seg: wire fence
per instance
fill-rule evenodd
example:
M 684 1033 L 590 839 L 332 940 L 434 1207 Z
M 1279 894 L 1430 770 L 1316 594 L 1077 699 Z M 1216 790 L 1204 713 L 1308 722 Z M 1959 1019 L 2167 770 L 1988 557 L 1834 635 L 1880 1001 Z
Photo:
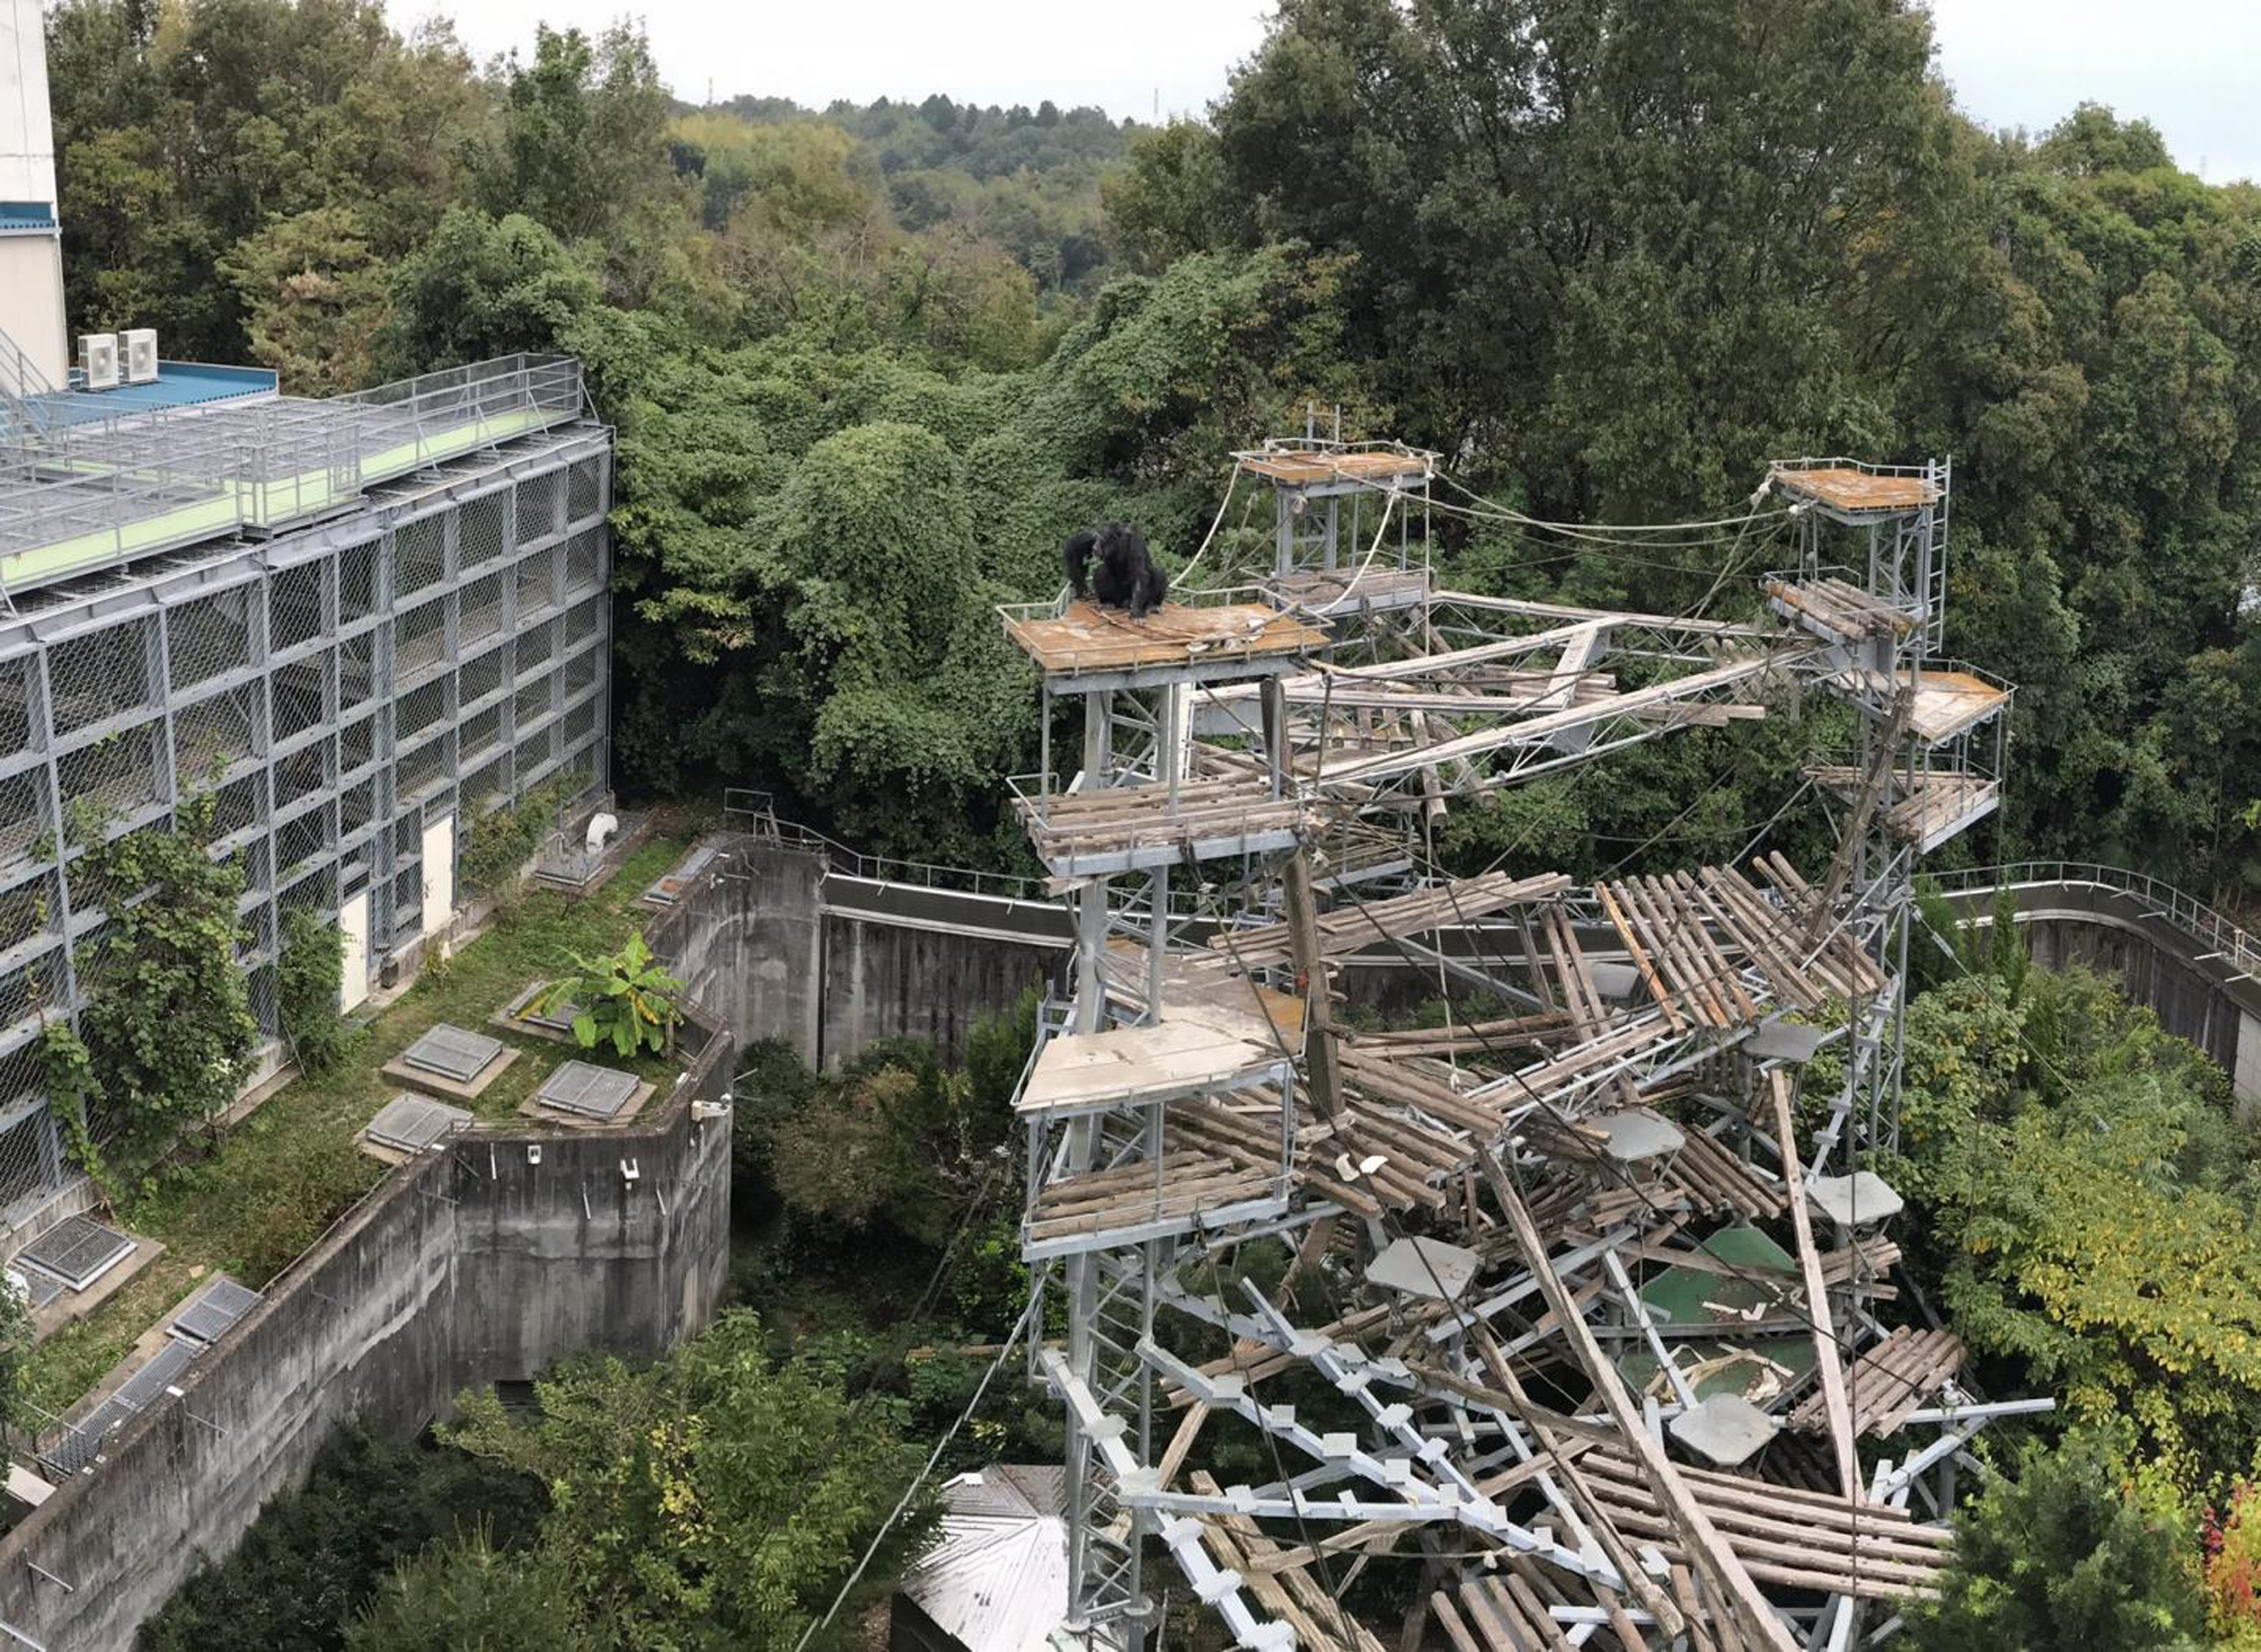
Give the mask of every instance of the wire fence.
M 601 790 L 606 775 L 606 459 L 594 439 L 578 434 L 527 447 L 493 486 L 472 472 L 452 497 L 419 501 L 358 534 L 350 527 L 192 558 L 162 558 L 74 597 L 43 592 L 38 630 L 1 623 L 0 739 L 0 1234 L 76 1182 L 37 1070 L 36 1042 L 45 1019 L 76 1015 L 102 961 L 106 910 L 136 892 L 94 887 L 76 835 L 170 826 L 174 808 L 192 795 L 213 795 L 215 852 L 243 873 L 238 955 L 263 1042 L 279 1036 L 274 973 L 282 910 L 301 905 L 327 916 L 367 893 L 370 968 L 423 928 L 426 830 L 459 809 L 500 806 L 570 772 L 583 777 L 583 795 Z M 467 820 L 448 839 L 460 853 Z

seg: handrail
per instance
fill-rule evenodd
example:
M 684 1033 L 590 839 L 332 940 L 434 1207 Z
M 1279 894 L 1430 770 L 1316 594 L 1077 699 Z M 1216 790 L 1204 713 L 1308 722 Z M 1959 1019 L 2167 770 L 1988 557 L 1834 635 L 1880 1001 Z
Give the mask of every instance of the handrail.
M 776 813 L 773 794 L 752 788 L 725 788 L 725 816 L 753 819 L 759 832 L 790 846 L 822 852 L 845 875 L 878 882 L 902 883 L 930 889 L 951 890 L 998 898 L 1033 900 L 1044 899 L 1040 879 L 910 861 L 857 851 L 815 829 L 782 818 Z
M 2221 955 L 2234 959 L 2241 972 L 2261 973 L 2261 939 L 2224 914 L 2177 887 L 2145 872 L 2098 863 L 2057 860 L 2031 860 L 1925 875 L 1927 884 L 1944 893 L 1976 893 L 2008 887 L 2087 884 L 2136 896 L 2156 914 Z

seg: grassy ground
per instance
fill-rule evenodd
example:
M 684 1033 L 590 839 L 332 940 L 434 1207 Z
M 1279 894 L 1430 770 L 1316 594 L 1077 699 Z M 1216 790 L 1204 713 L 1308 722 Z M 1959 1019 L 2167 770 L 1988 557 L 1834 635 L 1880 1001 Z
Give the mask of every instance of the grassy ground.
M 144 1184 L 119 1216 L 130 1231 L 163 1241 L 166 1254 L 87 1319 L 45 1340 L 35 1352 L 28 1377 L 33 1402 L 58 1414 L 103 1376 L 150 1326 L 214 1270 L 263 1287 L 387 1172 L 385 1167 L 358 1151 L 356 1135 L 398 1087 L 378 1070 L 439 1021 L 492 1033 L 486 1021 L 535 979 L 558 974 L 571 952 L 593 955 L 614 951 L 650 915 L 633 902 L 687 852 L 681 836 L 658 836 L 635 852 L 608 883 L 583 897 L 532 890 L 445 965 L 428 969 L 409 991 L 375 1017 L 346 1058 L 330 1074 L 292 1081 L 222 1140 Z M 522 1054 L 471 1107 L 484 1118 L 508 1120 L 558 1062 L 584 1053 L 548 1039 L 499 1033 Z M 673 1074 L 676 1064 L 654 1059 L 625 1064 L 601 1053 L 585 1058 L 630 1067 L 655 1080 Z

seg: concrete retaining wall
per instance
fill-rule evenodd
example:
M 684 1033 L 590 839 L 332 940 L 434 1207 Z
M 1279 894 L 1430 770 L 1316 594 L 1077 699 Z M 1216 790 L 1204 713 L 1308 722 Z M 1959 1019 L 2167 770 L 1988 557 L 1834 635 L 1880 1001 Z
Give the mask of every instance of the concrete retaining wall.
M 136 1627 L 205 1561 L 230 1553 L 271 1496 L 302 1483 L 320 1447 L 349 1420 L 397 1439 L 413 1436 L 467 1389 L 535 1377 L 559 1357 L 587 1348 L 656 1354 L 708 1321 L 726 1282 L 729 1223 L 729 1118 L 695 1119 L 692 1102 L 728 1089 L 734 1041 L 718 1028 L 697 1027 L 692 1064 L 675 1089 L 628 1127 L 605 1131 L 470 1132 L 388 1177 L 275 1282 L 263 1303 L 183 1375 L 177 1396 L 150 1409 L 111 1438 L 104 1461 L 65 1485 L 0 1542 L 0 1645 L 101 1652 L 130 1647 Z
M 676 973 L 744 1045 L 761 1038 L 782 1038 L 813 1067 L 836 1069 L 877 1040 L 899 1035 L 932 1040 L 955 1058 L 974 1024 L 1014 1007 L 1025 990 L 1049 978 L 1065 956 L 1058 907 L 883 883 L 833 872 L 823 852 L 756 837 L 732 839 L 717 858 L 715 874 L 687 892 L 651 930 L 655 951 L 677 960 Z

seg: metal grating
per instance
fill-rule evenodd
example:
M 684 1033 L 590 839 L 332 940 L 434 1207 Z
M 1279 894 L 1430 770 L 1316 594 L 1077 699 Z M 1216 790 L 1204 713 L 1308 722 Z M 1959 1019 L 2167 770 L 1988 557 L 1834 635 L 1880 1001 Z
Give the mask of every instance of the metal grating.
M 57 1441 L 40 1453 L 39 1461 L 58 1479 L 67 1479 L 90 1467 L 98 1458 L 107 1435 L 129 1419 L 133 1411 L 113 1399 L 107 1402 L 81 1424 L 67 1427 Z
M 191 1296 L 169 1327 L 171 1335 L 208 1346 L 215 1343 L 262 1299 L 261 1294 L 223 1275 L 216 1277 Z
M 44 1307 L 57 1299 L 66 1289 L 62 1282 L 39 1270 L 14 1270 L 21 1281 L 30 1306 L 34 1309 Z
M 400 1059 L 407 1065 L 460 1083 L 470 1082 L 502 1053 L 503 1045 L 496 1038 L 444 1024 L 434 1027 L 409 1047 Z
M 179 1338 L 168 1340 L 149 1361 L 133 1372 L 117 1390 L 110 1403 L 125 1407 L 130 1412 L 139 1412 L 163 1397 L 165 1391 L 203 1352 L 201 1344 Z
M 537 1090 L 534 1100 L 540 1106 L 601 1120 L 611 1120 L 627 1104 L 640 1083 L 635 1075 L 572 1059 L 560 1065 Z
M 411 1154 L 428 1148 L 454 1131 L 473 1122 L 473 1115 L 467 1110 L 405 1093 L 390 1100 L 366 1129 L 367 1139 L 378 1145 Z
M 17 1253 L 18 1262 L 28 1262 L 49 1272 L 74 1290 L 85 1290 L 133 1251 L 134 1241 L 87 1216 L 67 1217 Z

